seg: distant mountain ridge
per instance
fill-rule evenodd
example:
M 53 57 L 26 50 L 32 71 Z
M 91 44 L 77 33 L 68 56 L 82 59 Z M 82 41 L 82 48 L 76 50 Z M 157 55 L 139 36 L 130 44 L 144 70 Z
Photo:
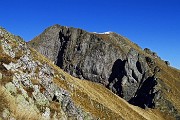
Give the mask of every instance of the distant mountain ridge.
M 180 71 L 170 67 L 168 61 L 164 61 L 159 58 L 156 53 L 147 48 L 143 50 L 136 44 L 132 43 L 131 41 L 124 37 L 115 33 L 111 32 L 104 34 L 90 33 L 80 29 L 69 27 L 62 26 L 58 25 L 53 26 L 49 27 L 41 34 L 28 43 L 28 45 L 34 48 L 39 52 L 48 58 L 52 61 L 59 67 L 73 76 L 82 79 L 91 80 L 89 81 L 100 83 L 107 87 L 113 92 L 127 101 L 132 104 L 138 106 L 142 108 L 153 108 L 158 109 L 173 116 L 179 120 L 180 102 L 179 88 L 180 82 Z

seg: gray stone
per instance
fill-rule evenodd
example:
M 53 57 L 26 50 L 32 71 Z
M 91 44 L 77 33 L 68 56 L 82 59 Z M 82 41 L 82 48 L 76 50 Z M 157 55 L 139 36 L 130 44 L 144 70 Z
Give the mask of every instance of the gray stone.
M 42 93 L 35 91 L 32 93 L 34 98 L 35 99 L 37 104 L 41 106 L 49 105 L 49 101 L 48 100 Z
M 11 83 L 13 82 L 10 82 L 5 84 L 5 88 L 12 94 L 16 94 L 17 92 L 17 90 L 14 84 Z
M 23 95 L 18 94 L 16 98 L 16 103 L 20 105 L 21 105 L 21 107 L 27 108 L 29 105 L 28 101 L 25 99 Z
M 14 68 L 14 64 L 12 62 L 8 64 L 3 63 L 3 66 L 8 70 L 10 70 Z
M 15 56 L 15 52 L 13 51 L 11 46 L 4 40 L 2 42 L 2 47 L 5 53 L 9 55 L 10 57 L 14 58 Z
M 157 66 L 154 68 L 154 74 L 156 74 L 162 70 Z
M 170 64 L 170 62 L 169 61 L 165 61 L 165 63 L 168 67 Z
M 157 58 L 158 58 L 158 57 L 157 53 L 153 52 L 148 48 L 145 48 L 144 51 L 152 56 L 152 57 Z
M 26 90 L 24 90 L 24 89 L 21 85 L 19 89 L 21 92 L 23 97 L 25 98 L 29 98 L 31 96 L 28 96 L 28 94 Z
M 22 66 L 18 63 L 9 62 L 11 63 L 7 64 L 3 63 L 3 66 L 8 70 L 10 70 L 14 72 L 14 71 L 18 71 L 18 68 Z
M 126 84 L 128 80 L 128 79 L 125 75 L 122 79 L 122 83 L 121 81 L 122 86 Z
M 30 56 L 27 54 L 25 55 L 20 58 L 20 63 L 21 61 L 22 66 L 24 69 L 28 69 L 28 71 L 34 72 L 35 71 L 37 66 L 36 62 L 32 60 L 31 56 Z
M 45 111 L 42 115 L 42 116 L 44 120 L 50 120 L 50 110 L 47 106 L 45 110 Z
M 3 37 L 4 35 L 4 31 L 3 33 L 2 29 L 0 29 L 0 37 Z
M 2 113 L 2 117 L 5 119 L 8 119 L 10 117 L 10 113 L 8 109 L 5 108 Z
M 148 64 L 152 66 L 153 65 L 155 64 L 154 60 L 152 58 L 148 57 L 146 57 L 146 60 Z
M 27 87 L 33 87 L 33 85 L 30 79 L 30 75 L 27 73 L 23 74 L 20 74 L 21 78 L 20 76 L 19 81 L 21 81 L 22 84 Z
M 21 76 L 17 73 L 15 73 L 13 77 L 12 83 L 18 88 L 20 88 L 20 81 L 19 81 Z

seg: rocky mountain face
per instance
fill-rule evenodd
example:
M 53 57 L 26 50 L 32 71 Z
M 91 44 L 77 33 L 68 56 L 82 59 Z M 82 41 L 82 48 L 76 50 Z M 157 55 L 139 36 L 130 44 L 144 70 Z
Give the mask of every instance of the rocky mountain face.
M 161 60 L 157 55 L 157 54 L 148 49 L 143 50 L 135 44 L 123 37 L 115 33 L 106 33 L 104 34 L 90 33 L 83 30 L 70 27 L 70 28 L 58 25 L 55 25 L 48 28 L 41 34 L 28 43 L 28 45 L 34 48 L 39 52 L 51 60 L 55 64 L 68 73 L 77 78 L 88 80 L 93 82 L 100 83 L 107 87 L 113 92 L 127 101 L 132 104 L 138 106 L 142 108 L 153 108 L 158 109 L 173 116 L 178 119 L 180 118 L 179 113 L 180 107 L 177 106 L 180 105 L 179 101 L 174 104 L 173 98 L 172 100 L 167 94 L 167 89 L 171 89 L 172 85 L 167 82 L 166 79 L 169 78 L 179 84 L 180 80 L 179 81 L 180 76 L 179 71 L 169 67 L 166 61 Z M 178 93 L 179 88 L 176 92 L 172 91 L 173 96 Z M 172 79 L 172 74 L 174 74 L 174 70 L 177 74 Z M 179 95 L 176 99 L 180 99 Z M 165 75 L 170 76 L 165 78 Z M 166 74 L 167 71 L 170 74 Z

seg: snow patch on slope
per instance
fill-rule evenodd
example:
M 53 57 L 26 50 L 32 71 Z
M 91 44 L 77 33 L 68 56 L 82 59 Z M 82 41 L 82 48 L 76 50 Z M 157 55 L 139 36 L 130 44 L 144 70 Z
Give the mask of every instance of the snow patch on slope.
M 107 32 L 100 33 L 94 32 L 92 33 L 99 34 L 109 34 L 113 32 L 109 31 Z

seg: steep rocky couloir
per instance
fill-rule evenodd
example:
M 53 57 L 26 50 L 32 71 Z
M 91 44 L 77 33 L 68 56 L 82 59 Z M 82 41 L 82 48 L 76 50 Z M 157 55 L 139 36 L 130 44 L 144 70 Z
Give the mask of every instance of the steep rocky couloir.
M 115 33 L 110 32 L 110 33 L 99 34 L 95 33 L 90 33 L 83 30 L 70 27 L 70 28 L 63 26 L 55 25 L 48 28 L 40 35 L 28 43 L 28 45 L 34 48 L 54 62 L 58 66 L 73 76 L 78 78 L 100 83 L 107 87 L 113 92 L 123 98 L 130 103 L 138 106 L 142 108 L 157 108 L 161 109 L 168 105 L 164 111 L 166 112 L 173 111 L 172 114 L 177 117 L 178 115 L 176 108 L 167 100 L 163 97 L 161 89 L 161 81 L 157 75 L 159 71 L 160 73 L 160 68 L 154 63 L 154 59 L 160 59 L 156 54 L 150 55 L 142 54 L 146 52 L 146 51 L 141 52 L 141 48 L 127 39 Z

